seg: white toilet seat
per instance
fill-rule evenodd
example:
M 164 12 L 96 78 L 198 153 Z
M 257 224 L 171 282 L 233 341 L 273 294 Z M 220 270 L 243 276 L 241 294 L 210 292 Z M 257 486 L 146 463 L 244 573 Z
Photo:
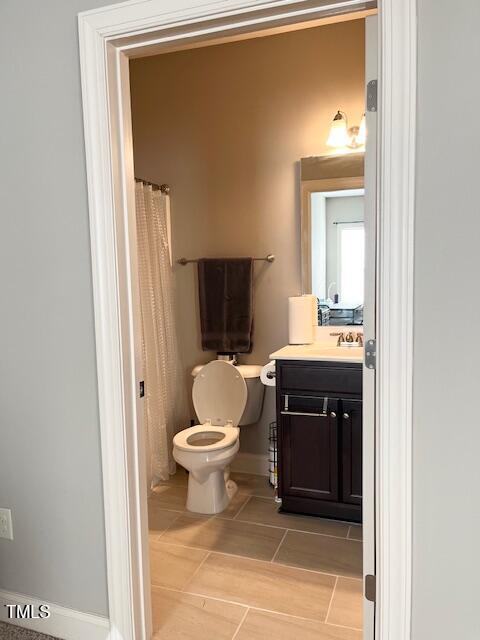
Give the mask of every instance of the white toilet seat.
M 218 451 L 229 448 L 235 444 L 239 437 L 239 429 L 232 426 L 217 426 L 206 423 L 184 429 L 175 435 L 173 440 L 174 446 L 183 451 L 194 452 L 207 452 Z M 202 439 L 209 440 L 208 434 L 218 434 L 223 437 L 217 441 L 210 444 L 202 445 Z

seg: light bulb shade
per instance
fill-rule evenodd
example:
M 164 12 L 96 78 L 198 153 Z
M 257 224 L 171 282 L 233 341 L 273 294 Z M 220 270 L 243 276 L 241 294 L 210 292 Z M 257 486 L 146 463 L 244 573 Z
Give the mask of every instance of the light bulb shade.
M 366 121 L 365 114 L 363 114 L 360 125 L 358 135 L 357 133 L 356 141 L 359 146 L 361 146 L 365 145 L 366 141 Z
M 333 120 L 331 126 L 329 135 L 326 144 L 331 147 L 342 147 L 347 146 L 349 142 L 349 138 L 347 128 L 347 122 L 345 117 L 339 110 Z

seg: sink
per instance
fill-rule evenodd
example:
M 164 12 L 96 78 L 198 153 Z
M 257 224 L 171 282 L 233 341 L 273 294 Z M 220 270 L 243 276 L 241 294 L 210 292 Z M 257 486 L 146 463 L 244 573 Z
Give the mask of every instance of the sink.
M 322 343 L 314 343 L 307 345 L 288 345 L 269 356 L 273 359 L 317 360 L 334 361 L 342 361 L 363 362 L 364 347 L 339 347 L 334 345 Z

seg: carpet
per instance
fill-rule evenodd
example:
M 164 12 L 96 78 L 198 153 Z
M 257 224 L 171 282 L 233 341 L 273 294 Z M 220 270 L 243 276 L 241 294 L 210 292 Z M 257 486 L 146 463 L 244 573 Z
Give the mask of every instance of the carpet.
M 0 622 L 0 640 L 60 640 L 52 636 L 33 631 L 17 626 Z

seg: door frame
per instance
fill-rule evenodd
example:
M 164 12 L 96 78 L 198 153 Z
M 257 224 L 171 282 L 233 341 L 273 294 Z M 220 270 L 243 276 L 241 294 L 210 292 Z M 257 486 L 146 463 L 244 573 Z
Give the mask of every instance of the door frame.
M 104 499 L 108 594 L 110 623 L 109 640 L 147 640 L 151 634 L 147 528 L 144 441 L 142 425 L 143 406 L 138 393 L 139 364 L 136 270 L 134 184 L 128 57 L 149 54 L 171 43 L 198 39 L 329 16 L 368 8 L 372 4 L 362 0 L 245 0 L 220 0 L 206 4 L 193 0 L 133 0 L 79 14 L 79 37 L 89 206 Z M 416 0 L 380 0 L 379 72 L 380 102 L 378 183 L 377 188 L 378 219 L 376 421 L 376 545 L 377 591 L 375 625 L 375 640 L 406 640 L 410 637 L 412 561 L 412 383 L 414 202 L 416 86 Z

